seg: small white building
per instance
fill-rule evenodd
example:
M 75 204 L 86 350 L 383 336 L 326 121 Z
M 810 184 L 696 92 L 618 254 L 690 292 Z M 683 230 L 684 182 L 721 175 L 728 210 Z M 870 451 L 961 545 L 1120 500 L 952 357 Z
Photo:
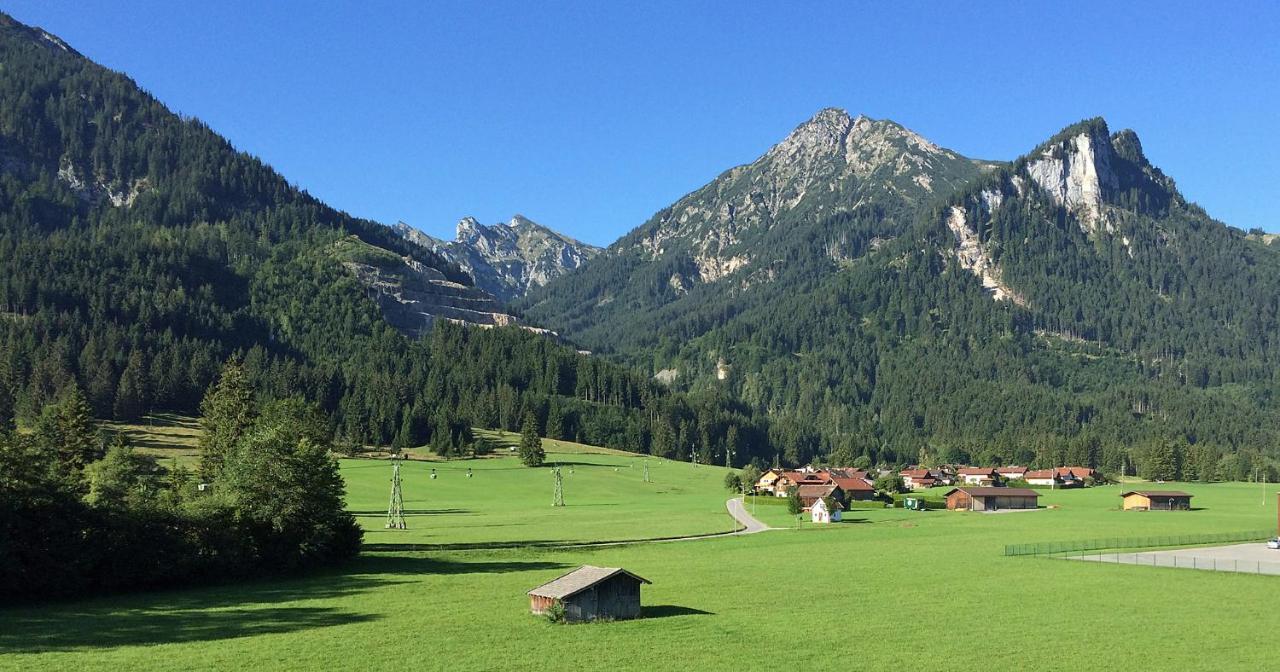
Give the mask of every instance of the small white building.
M 812 523 L 821 523 L 840 522 L 842 519 L 842 506 L 838 501 L 834 505 L 834 510 L 828 510 L 825 500 L 820 498 L 810 507 L 811 519 Z

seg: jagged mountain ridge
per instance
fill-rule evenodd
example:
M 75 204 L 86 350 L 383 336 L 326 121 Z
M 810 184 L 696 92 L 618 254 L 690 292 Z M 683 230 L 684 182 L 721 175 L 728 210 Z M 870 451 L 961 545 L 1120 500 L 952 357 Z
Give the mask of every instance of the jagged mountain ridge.
M 638 313 L 655 322 L 676 322 L 684 339 L 704 333 L 713 320 L 707 314 L 733 312 L 732 303 L 743 293 L 766 293 L 785 276 L 802 283 L 834 272 L 871 252 L 908 229 L 922 205 L 940 199 L 996 165 L 970 159 L 936 145 L 894 122 L 853 116 L 841 110 L 825 108 L 751 163 L 733 168 L 669 206 L 607 248 L 605 253 L 579 270 L 532 293 L 517 305 L 531 320 L 576 334 L 596 349 L 625 349 L 626 345 L 598 335 L 594 327 Z M 652 342 L 642 331 L 634 338 Z
M 578 268 L 601 252 L 600 248 L 576 240 L 517 214 L 508 222 L 488 226 L 481 224 L 473 217 L 465 217 L 457 223 L 455 240 L 446 242 L 428 235 L 402 222 L 391 227 L 397 234 L 448 259 L 466 271 L 473 279 L 476 285 L 504 301 L 509 301 L 523 295 L 533 288 L 543 286 L 553 279 Z

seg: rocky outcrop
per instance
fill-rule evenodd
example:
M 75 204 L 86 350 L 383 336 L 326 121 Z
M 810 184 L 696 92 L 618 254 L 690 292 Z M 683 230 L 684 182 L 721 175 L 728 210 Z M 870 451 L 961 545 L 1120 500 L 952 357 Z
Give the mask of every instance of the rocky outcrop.
M 504 312 L 500 303 L 490 294 L 480 289 L 448 280 L 440 271 L 417 261 L 367 244 L 352 235 L 334 246 L 333 254 L 367 289 L 388 322 L 401 331 L 412 336 L 422 336 L 437 319 L 483 327 L 506 326 L 522 326 L 518 319 Z M 544 330 L 524 327 L 538 333 L 551 333 Z
M 1114 229 L 1106 219 L 1104 209 L 1107 194 L 1119 188 L 1119 180 L 1112 168 L 1112 147 L 1109 137 L 1081 132 L 1066 140 L 1066 144 L 1045 149 L 1029 161 L 1026 168 L 1030 178 L 1058 204 L 1076 213 L 1079 224 L 1086 233 L 1095 233 L 1101 229 L 1111 233 Z
M 991 291 L 994 300 L 1009 300 L 1019 305 L 1027 305 L 1026 299 L 1003 282 L 1001 270 L 972 226 L 965 208 L 958 206 L 951 206 L 944 221 L 957 240 L 957 247 L 953 252 L 961 268 L 969 270 L 979 277 L 984 288 Z M 998 191 L 983 190 L 982 195 L 984 202 L 998 204 L 1000 200 Z
M 982 165 L 938 146 L 894 122 L 851 116 L 843 110 L 828 108 L 802 124 L 753 163 L 731 169 L 706 186 L 686 196 L 615 246 L 653 260 L 676 254 L 686 256 L 697 270 L 696 282 L 716 282 L 758 262 L 772 262 L 772 250 L 752 244 L 767 231 L 797 221 L 813 221 L 881 202 L 887 196 L 913 202 L 929 198 L 936 191 L 948 192 L 979 174 Z
M 403 237 L 436 252 L 457 264 L 472 276 L 477 286 L 505 301 L 509 301 L 579 267 L 598 254 L 601 250 L 540 225 L 520 215 L 516 215 L 508 223 L 485 226 L 470 216 L 458 222 L 455 241 L 446 242 L 427 235 L 402 222 L 391 227 Z

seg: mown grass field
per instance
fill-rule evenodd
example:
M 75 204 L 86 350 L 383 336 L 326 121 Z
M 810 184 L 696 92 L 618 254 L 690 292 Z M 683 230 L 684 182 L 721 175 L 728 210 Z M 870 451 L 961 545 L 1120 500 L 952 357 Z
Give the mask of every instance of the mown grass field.
M 348 504 L 366 531 L 365 542 L 377 549 L 412 544 L 451 547 L 626 540 L 725 532 L 735 528 L 725 511 L 724 469 L 664 460 L 566 442 L 545 440 L 548 467 L 527 469 L 504 449 L 496 459 L 405 461 L 400 469 L 408 530 L 387 530 L 385 524 L 390 492 L 391 467 L 386 460 L 342 460 L 342 471 L 348 489 Z M 560 465 L 565 507 L 552 507 L 554 485 L 551 464 Z M 493 436 L 504 446 L 519 439 L 514 435 Z M 647 463 L 650 481 L 643 480 Z
M 683 542 L 568 549 L 545 546 L 475 550 L 368 552 L 346 569 L 295 579 L 115 597 L 0 611 L 0 668 L 30 670 L 310 669 L 431 670 L 735 670 L 765 666 L 943 670 L 1121 670 L 1145 668 L 1224 670 L 1264 668 L 1272 659 L 1269 644 L 1279 623 L 1280 578 L 1002 556 L 1004 543 L 1263 529 L 1276 525 L 1275 488 L 1246 484 L 1167 484 L 1196 494 L 1194 512 L 1122 512 L 1119 508 L 1121 486 L 1044 493 L 1042 503 L 1058 507 L 1010 514 L 852 510 L 844 523 Z M 566 509 L 550 513 L 551 483 L 546 471 L 518 468 L 513 458 L 410 465 L 409 470 L 450 469 L 433 482 L 419 485 L 423 472 L 409 472 L 405 502 L 410 510 L 461 509 L 464 513 L 420 514 L 400 537 L 427 544 L 660 536 L 672 530 L 727 526 L 720 469 L 664 464 L 651 470 L 656 483 L 644 485 L 634 457 L 590 454 L 566 481 Z M 581 564 L 622 565 L 655 582 L 644 589 L 645 619 L 560 627 L 528 614 L 526 590 Z M 354 510 L 385 508 L 389 471 L 384 462 L 344 462 Z M 760 504 L 756 510 L 767 523 L 795 523 L 783 506 Z M 382 544 L 386 533 L 374 530 L 368 541 Z

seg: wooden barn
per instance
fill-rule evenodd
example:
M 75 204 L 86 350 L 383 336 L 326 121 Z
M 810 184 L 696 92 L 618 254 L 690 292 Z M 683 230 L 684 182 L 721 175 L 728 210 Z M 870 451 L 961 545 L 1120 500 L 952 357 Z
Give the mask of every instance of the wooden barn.
M 556 603 L 562 604 L 564 611 L 564 619 L 569 622 L 590 621 L 600 619 L 627 619 L 638 618 L 641 613 L 640 586 L 651 582 L 622 568 L 613 568 L 586 565 L 529 591 L 531 613 L 544 614 Z
M 1122 493 L 1124 510 L 1190 510 L 1191 494 L 1179 491 L 1130 491 Z
M 1039 493 L 1031 489 L 996 487 L 958 487 L 950 490 L 945 495 L 948 509 L 970 511 L 992 511 L 1006 509 L 1037 509 Z

